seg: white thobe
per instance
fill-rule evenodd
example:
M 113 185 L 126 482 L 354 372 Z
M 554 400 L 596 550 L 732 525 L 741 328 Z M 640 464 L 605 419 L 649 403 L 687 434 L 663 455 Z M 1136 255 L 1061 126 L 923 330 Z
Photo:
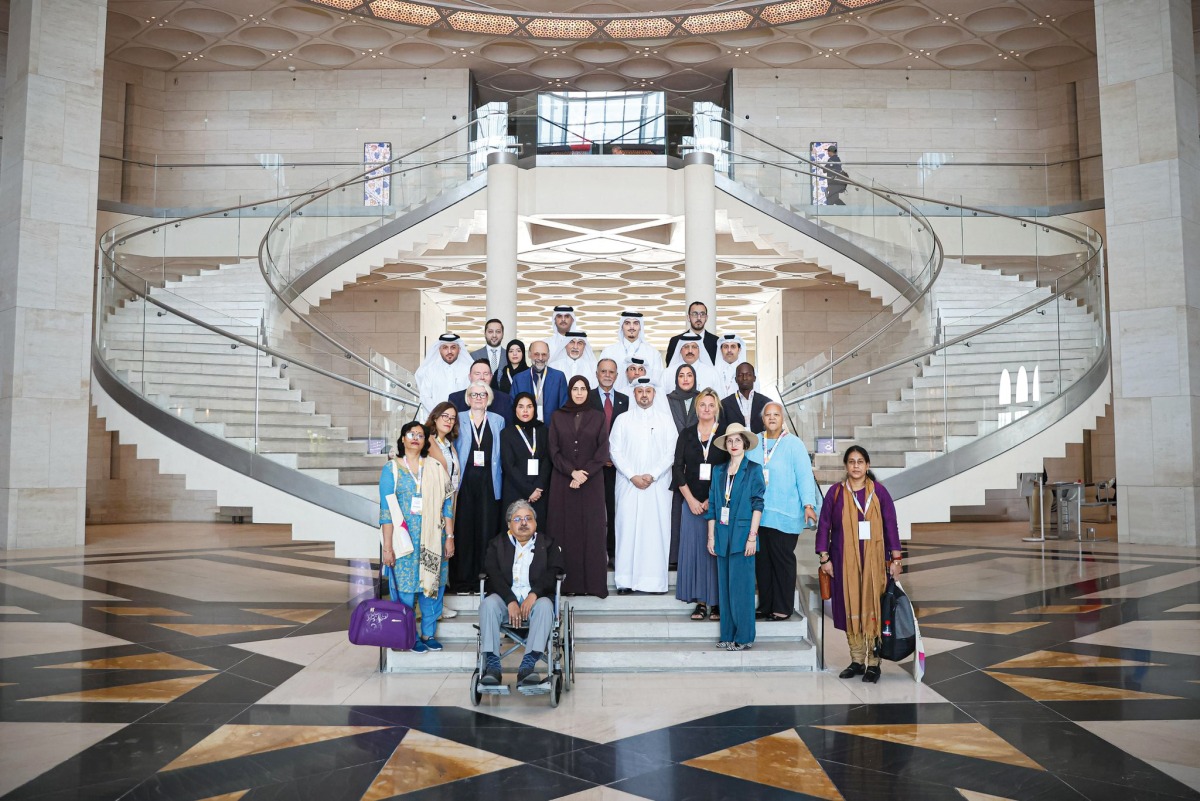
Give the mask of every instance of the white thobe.
M 659 383 L 664 364 L 662 355 L 652 346 L 640 339 L 631 344 L 626 339 L 622 339 L 617 342 L 605 348 L 601 355 L 601 359 L 610 358 L 618 365 L 618 383 L 626 383 L 626 388 L 616 387 L 620 391 L 627 392 L 628 384 L 624 377 L 624 371 L 630 358 L 642 358 L 645 364 L 646 374 Z
M 673 421 L 659 409 L 645 410 L 631 403 L 630 410 L 615 419 L 610 436 L 610 457 L 617 470 L 615 493 L 615 582 L 618 587 L 647 592 L 665 592 L 668 588 L 668 566 L 671 532 L 671 475 L 677 435 Z M 631 481 L 632 477 L 647 474 L 656 479 L 647 489 L 638 489 Z
M 564 349 L 559 355 L 551 360 L 549 366 L 562 371 L 568 383 L 574 375 L 583 375 L 588 381 L 591 388 L 596 382 L 596 367 L 594 357 L 590 357 L 586 352 L 578 359 L 571 359 Z
M 451 365 L 446 363 L 439 358 L 435 363 L 424 365 L 415 373 L 423 410 L 422 417 L 427 418 L 437 404 L 446 401 L 451 393 L 465 389 L 470 385 L 469 374 L 471 365 L 469 361 L 460 360 Z

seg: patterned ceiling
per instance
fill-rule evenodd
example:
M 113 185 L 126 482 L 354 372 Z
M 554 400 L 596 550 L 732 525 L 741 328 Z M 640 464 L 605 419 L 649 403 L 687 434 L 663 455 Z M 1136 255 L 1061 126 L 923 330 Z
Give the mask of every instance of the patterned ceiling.
M 717 34 L 617 39 L 530 38 L 526 27 L 512 37 L 453 30 L 441 15 L 440 27 L 422 27 L 385 22 L 303 0 L 109 0 L 107 53 L 117 60 L 168 71 L 319 69 L 412 69 L 470 67 L 487 101 L 547 88 L 589 91 L 609 91 L 650 86 L 694 96 L 719 88 L 731 68 L 1044 69 L 1092 57 L 1095 53 L 1093 0 L 892 0 L 807 22 L 771 27 L 761 25 Z M 697 8 L 698 1 L 594 0 L 567 7 L 552 0 L 525 0 L 520 3 L 493 3 L 491 8 L 590 15 L 598 19 Z M 838 0 L 842 7 L 863 4 L 868 0 Z M 358 0 L 336 0 L 350 8 L 363 6 Z

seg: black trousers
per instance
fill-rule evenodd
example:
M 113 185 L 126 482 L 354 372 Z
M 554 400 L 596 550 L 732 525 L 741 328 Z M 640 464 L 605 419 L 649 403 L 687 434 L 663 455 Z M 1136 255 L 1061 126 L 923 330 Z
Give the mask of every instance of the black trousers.
M 796 588 L 797 570 L 795 552 L 798 536 L 761 526 L 758 533 L 759 549 L 755 559 L 755 568 L 759 601 L 759 611 L 765 614 L 791 615 L 794 610 L 794 593 Z
M 604 466 L 605 500 L 607 512 L 607 552 L 611 562 L 615 557 L 615 481 L 617 472 L 615 466 Z

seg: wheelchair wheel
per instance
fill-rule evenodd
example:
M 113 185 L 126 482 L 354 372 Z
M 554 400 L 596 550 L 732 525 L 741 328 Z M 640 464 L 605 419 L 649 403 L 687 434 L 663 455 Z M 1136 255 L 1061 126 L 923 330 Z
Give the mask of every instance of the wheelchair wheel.
M 572 632 L 572 610 L 568 605 L 564 611 L 560 637 L 562 645 L 562 671 L 564 690 L 570 692 L 572 685 L 573 652 L 574 646 Z
M 479 688 L 480 673 L 477 668 L 472 675 L 469 689 L 472 706 L 477 707 L 481 704 L 482 694 Z
M 562 690 L 563 682 L 561 674 L 551 677 L 550 698 L 550 704 L 553 709 L 559 706 L 560 697 Z

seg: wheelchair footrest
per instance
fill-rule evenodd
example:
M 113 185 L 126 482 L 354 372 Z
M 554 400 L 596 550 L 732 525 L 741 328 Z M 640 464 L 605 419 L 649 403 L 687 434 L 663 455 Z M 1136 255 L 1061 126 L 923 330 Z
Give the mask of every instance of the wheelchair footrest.
M 483 695 L 492 695 L 507 696 L 511 694 L 511 688 L 507 685 L 487 685 L 477 684 L 478 691 Z
M 546 679 L 537 684 L 518 684 L 517 689 L 520 694 L 527 696 L 550 694 L 551 690 L 552 679 Z

